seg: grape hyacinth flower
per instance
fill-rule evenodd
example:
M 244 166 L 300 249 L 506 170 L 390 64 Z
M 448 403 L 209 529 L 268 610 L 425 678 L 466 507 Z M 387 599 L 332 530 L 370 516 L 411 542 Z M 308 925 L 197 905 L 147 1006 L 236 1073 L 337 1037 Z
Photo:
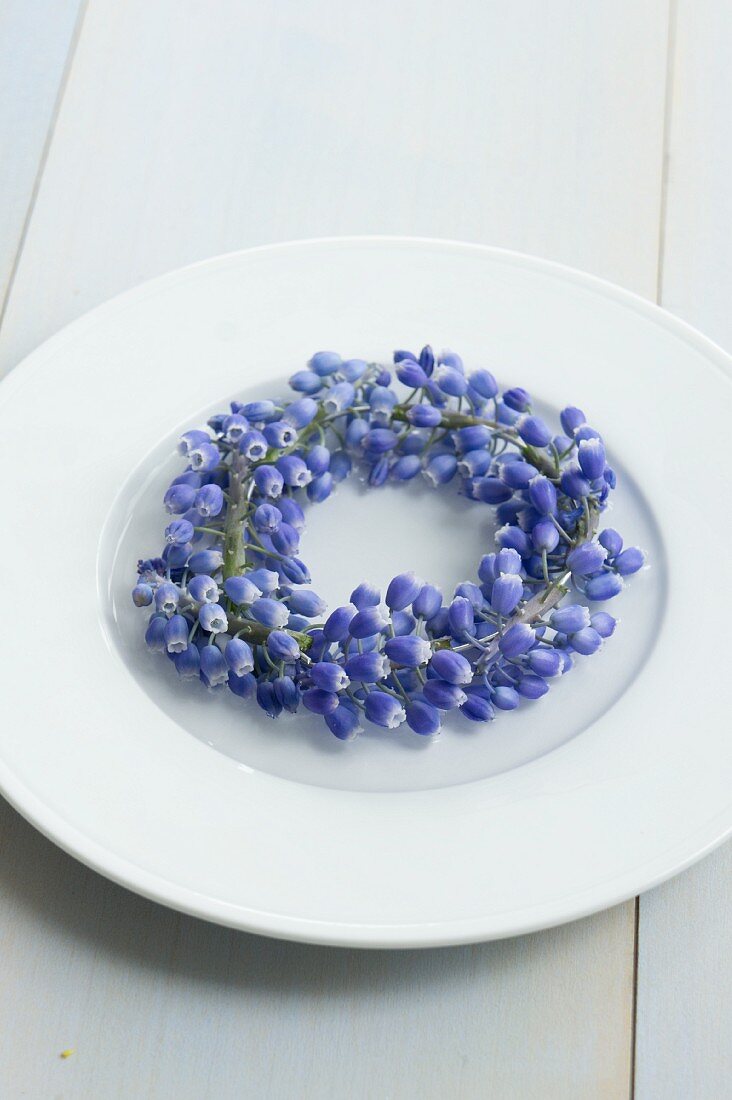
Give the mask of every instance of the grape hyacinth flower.
M 617 619 L 595 605 L 616 597 L 646 563 L 645 553 L 599 522 L 617 482 L 601 437 L 576 405 L 562 409 L 558 425 L 533 411 L 531 394 L 518 385 L 501 391 L 494 375 L 483 367 L 468 369 L 456 351 L 394 352 L 395 382 L 386 366 L 330 351 L 317 352 L 290 377 L 290 398 L 237 402 L 181 436 L 178 448 L 184 466 L 163 494 L 165 545 L 161 556 L 140 560 L 132 593 L 133 605 L 149 609 L 144 635 L 148 650 L 167 655 L 178 677 L 199 680 L 215 693 L 225 685 L 238 700 L 254 700 L 268 718 L 305 710 L 330 734 L 345 742 L 358 735 L 365 720 L 385 731 L 403 727 L 399 736 L 437 737 L 448 712 L 479 724 L 541 697 L 581 659 L 594 655 L 617 630 Z M 403 493 L 420 473 L 431 487 L 455 492 L 496 512 L 495 552 L 485 545 L 474 579 L 463 580 L 447 595 L 409 570 L 391 578 L 384 595 L 367 580 L 355 585 L 348 603 L 328 612 L 325 602 L 311 589 L 309 568 L 299 555 L 308 506 L 326 501 L 354 470 L 372 490 L 388 484 Z

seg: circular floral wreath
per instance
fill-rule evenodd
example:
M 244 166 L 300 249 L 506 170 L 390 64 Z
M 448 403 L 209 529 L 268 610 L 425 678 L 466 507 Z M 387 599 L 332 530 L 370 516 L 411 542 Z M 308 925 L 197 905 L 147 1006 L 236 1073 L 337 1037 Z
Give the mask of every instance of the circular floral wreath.
M 502 393 L 489 370 L 466 371 L 457 353 L 394 352 L 395 376 L 411 392 L 400 397 L 385 367 L 321 350 L 289 382 L 297 397 L 288 401 L 231 402 L 231 411 L 210 417 L 207 430 L 186 431 L 178 444 L 187 466 L 166 491 L 163 505 L 174 517 L 166 528 L 163 556 L 139 562 L 134 604 L 152 609 L 144 639 L 149 649 L 166 653 L 180 677 L 199 677 L 208 688 L 253 698 L 270 717 L 303 707 L 322 717 L 331 733 L 345 741 L 360 732 L 362 718 L 388 729 L 405 722 L 417 735 L 437 735 L 444 713 L 455 709 L 469 721 L 485 721 L 547 693 L 551 679 L 570 670 L 575 654 L 590 655 L 615 631 L 615 618 L 586 605 L 616 597 L 627 576 L 641 569 L 645 556 L 610 527 L 598 534 L 599 519 L 617 479 L 607 463 L 602 439 L 577 407 L 563 409 L 559 435 L 532 411 L 530 394 L 518 386 Z M 326 603 L 308 587 L 309 571 L 298 555 L 305 517 L 299 501 L 322 502 L 356 465 L 373 487 L 422 475 L 436 488 L 457 479 L 468 498 L 497 508 L 497 550 L 480 558 L 477 583 L 461 582 L 447 603 L 438 589 L 410 572 L 392 578 L 384 596 L 366 581 L 355 588 L 348 603 L 325 616 Z M 586 602 L 563 602 L 574 591 Z

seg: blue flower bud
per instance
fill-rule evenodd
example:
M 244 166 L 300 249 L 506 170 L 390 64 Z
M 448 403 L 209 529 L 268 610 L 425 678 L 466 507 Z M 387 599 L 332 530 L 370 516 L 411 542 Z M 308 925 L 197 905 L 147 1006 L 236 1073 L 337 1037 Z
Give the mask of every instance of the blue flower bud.
M 270 447 L 279 449 L 291 446 L 297 440 L 297 432 L 294 426 L 285 420 L 277 420 L 267 424 L 264 429 L 264 435 L 267 442 Z
M 466 452 L 462 456 L 458 462 L 458 472 L 464 477 L 478 478 L 486 475 L 492 463 L 492 457 L 488 451 L 484 449 L 479 449 Z
M 371 391 L 368 399 L 371 412 L 372 422 L 386 424 L 391 420 L 392 411 L 397 402 L 397 397 L 394 392 L 383 385 L 375 385 Z
M 438 710 L 425 699 L 414 699 L 405 707 L 406 721 L 410 728 L 416 733 L 423 736 L 433 736 L 440 732 L 441 722 Z
M 496 563 L 497 555 L 492 553 L 483 556 L 479 564 L 478 571 L 479 579 L 485 584 L 492 585 L 498 575 L 498 571 Z
M 495 566 L 498 573 L 520 574 L 522 564 L 520 554 L 513 548 L 503 548 L 497 553 L 495 561 Z
M 373 585 L 367 582 L 363 582 L 355 588 L 350 597 L 350 602 L 359 610 L 369 607 L 376 606 L 380 603 L 381 598 L 379 590 Z
M 607 555 L 607 551 L 600 543 L 593 540 L 585 542 L 574 548 L 567 555 L 566 564 L 575 576 L 589 576 L 601 569 Z
M 164 496 L 164 505 L 168 513 L 175 514 L 182 514 L 189 510 L 193 505 L 196 495 L 196 491 L 193 487 L 183 484 L 174 484 L 169 487 Z
M 598 650 L 602 642 L 602 637 L 592 626 L 588 626 L 575 633 L 571 634 L 569 639 L 573 649 L 582 655 L 590 655 Z
M 199 677 L 200 671 L 200 652 L 196 645 L 190 645 L 175 654 L 173 659 L 175 668 L 178 675 L 181 679 L 190 679 Z
M 503 403 L 510 409 L 519 413 L 527 411 L 529 409 L 531 402 L 530 394 L 524 389 L 520 387 L 515 387 L 504 392 L 503 397 Z
M 472 633 L 474 625 L 474 618 L 475 612 L 471 601 L 463 597 L 454 598 L 448 608 L 448 623 L 450 631 L 455 638 L 462 638 L 466 632 Z
M 339 370 L 342 364 L 342 358 L 338 353 L 331 351 L 319 351 L 313 355 L 308 364 L 309 368 L 318 375 L 324 377 L 333 373 Z
M 601 440 L 600 433 L 596 430 L 588 425 L 584 424 L 576 430 L 574 438 L 576 443 L 578 443 L 584 440 Z
M 523 596 L 523 583 L 520 577 L 514 574 L 501 574 L 493 584 L 490 598 L 491 606 L 496 613 L 504 617 L 509 616 L 515 609 Z
M 218 465 L 221 456 L 218 447 L 211 443 L 203 443 L 188 452 L 188 459 L 192 469 L 195 471 L 208 472 L 212 471 Z
M 218 485 L 214 484 L 209 484 L 198 490 L 196 494 L 195 507 L 202 518 L 216 517 L 222 511 L 224 504 L 224 496 L 222 488 Z
M 310 590 L 298 590 L 292 592 L 286 597 L 285 601 L 290 610 L 296 614 L 304 616 L 309 619 L 322 615 L 325 611 L 327 607 L 326 602 L 316 593 Z
M 387 620 L 379 607 L 369 607 L 357 612 L 350 621 L 349 631 L 353 638 L 361 639 L 372 636 L 381 632 L 387 624 Z
M 227 682 L 228 686 L 232 693 L 238 697 L 245 699 L 249 698 L 255 693 L 257 681 L 250 672 L 240 676 L 230 671 Z
M 441 679 L 429 679 L 423 686 L 423 693 L 428 702 L 439 709 L 447 711 L 461 705 L 466 701 L 467 696 L 460 686 Z
M 270 400 L 260 400 L 238 405 L 235 408 L 232 402 L 232 409 L 242 415 L 249 421 L 255 423 L 265 422 L 277 418 L 277 411 L 274 402 Z
M 273 630 L 268 636 L 266 642 L 267 652 L 273 661 L 293 662 L 298 660 L 301 655 L 300 647 L 294 638 L 290 635 L 280 630 Z
M 552 628 L 559 633 L 570 634 L 582 629 L 590 624 L 590 613 L 588 608 L 581 605 L 574 604 L 560 607 L 553 610 L 550 615 L 549 622 Z
M 535 467 L 529 463 L 521 460 L 502 463 L 500 471 L 500 478 L 513 489 L 526 489 L 533 478 L 537 476 L 537 471 Z
M 256 621 L 270 628 L 280 629 L 286 625 L 289 617 L 289 612 L 285 604 L 267 597 L 260 597 L 253 602 L 250 608 L 250 614 Z
M 471 582 L 461 582 L 455 587 L 454 596 L 467 599 L 471 604 L 475 611 L 480 611 L 484 605 L 484 598 L 481 589 L 476 585 Z
M 364 437 L 369 432 L 369 424 L 365 419 L 358 417 L 350 420 L 346 428 L 345 438 L 347 446 L 354 448 L 360 446 Z
M 206 549 L 192 553 L 187 563 L 190 571 L 195 574 L 202 573 L 211 575 L 223 566 L 223 555 L 220 550 Z
M 533 675 L 525 675 L 518 683 L 516 689 L 521 696 L 533 700 L 540 698 L 548 692 L 549 686 L 544 679 L 539 676 Z
M 562 428 L 568 437 L 572 438 L 577 428 L 584 424 L 586 420 L 584 413 L 578 408 L 570 406 L 562 410 L 560 414 L 560 420 Z
M 385 602 L 392 611 L 401 610 L 409 606 L 418 595 L 424 583 L 412 570 L 395 576 L 390 582 L 387 588 Z
M 237 413 L 225 416 L 221 425 L 221 429 L 224 434 L 227 441 L 233 445 L 238 446 L 242 438 L 249 429 L 249 423 L 244 417 Z
M 617 555 L 614 560 L 613 567 L 621 576 L 626 576 L 631 575 L 641 569 L 645 561 L 645 556 L 642 550 L 636 547 L 629 547 Z
M 429 623 L 430 634 L 435 637 L 443 637 L 448 631 L 448 607 L 442 606 L 431 619 Z
M 530 651 L 527 658 L 527 662 L 532 671 L 542 677 L 553 677 L 561 674 L 563 670 L 563 661 L 560 653 L 556 649 L 552 649 L 539 647 Z
M 298 558 L 294 557 L 285 559 L 279 563 L 280 570 L 288 582 L 295 584 L 305 584 L 310 583 L 311 579 L 307 566 Z
M 270 535 L 272 545 L 277 552 L 291 558 L 298 552 L 299 546 L 299 534 L 288 524 L 283 522 L 276 531 Z
M 619 594 L 623 587 L 623 583 L 621 577 L 617 574 L 613 572 L 607 572 L 594 577 L 587 581 L 585 588 L 585 592 L 588 598 L 594 601 L 602 601 L 610 599 Z
M 226 613 L 223 607 L 217 603 L 205 603 L 200 608 L 198 614 L 199 621 L 203 629 L 213 634 L 225 632 L 228 626 L 228 621 Z
M 165 536 L 166 542 L 173 544 L 182 545 L 190 541 L 194 533 L 193 526 L 188 520 L 182 519 L 178 519 L 170 523 L 165 529 Z
M 559 541 L 559 534 L 552 521 L 547 518 L 539 521 L 534 527 L 532 531 L 531 538 L 534 546 L 537 551 L 545 551 L 551 554 L 556 548 Z
M 216 645 L 204 645 L 200 650 L 200 678 L 207 686 L 212 688 L 222 684 L 227 683 L 229 672 L 222 653 Z
M 165 630 L 168 620 L 167 616 L 163 614 L 154 614 L 150 617 L 145 634 L 145 644 L 150 650 L 158 652 L 165 650 Z
M 557 495 L 556 490 L 552 482 L 542 475 L 538 475 L 530 481 L 528 492 L 531 503 L 539 514 L 546 516 L 555 514 L 557 507 Z
M 167 622 L 165 626 L 164 635 L 165 647 L 169 653 L 177 653 L 181 652 L 188 647 L 188 635 L 191 625 L 181 614 L 174 614 Z
M 386 453 L 394 449 L 397 444 L 398 440 L 396 433 L 389 429 L 383 428 L 375 428 L 367 431 L 363 437 L 361 442 L 366 453 L 375 456 Z
M 249 605 L 262 594 L 260 589 L 253 583 L 249 577 L 237 576 L 228 578 L 224 581 L 224 591 L 234 604 L 241 605 Z M 193 596 L 192 582 L 189 582 L 189 590 Z M 218 590 L 215 600 L 208 600 L 205 602 L 214 602 L 218 597 Z M 204 577 L 207 583 L 211 578 Z M 196 600 L 201 597 L 195 596 Z
M 335 609 L 327 619 L 323 628 L 323 632 L 325 639 L 329 642 L 337 642 L 342 641 L 348 636 L 350 625 L 356 613 L 356 608 L 349 604 Z
M 339 413 L 353 404 L 355 394 L 355 390 L 353 384 L 347 381 L 343 381 L 336 384 L 329 389 L 322 403 L 324 410 L 329 414 Z
M 316 503 L 321 503 L 331 495 L 335 483 L 333 474 L 329 471 L 325 472 L 315 477 L 311 483 L 307 486 L 307 496 L 310 501 Z
M 439 610 L 442 604 L 442 594 L 439 589 L 432 585 L 424 584 L 420 589 L 417 595 L 412 602 L 412 609 L 415 615 L 429 621 Z
M 477 478 L 474 485 L 474 498 L 490 505 L 495 505 L 507 501 L 511 498 L 513 491 L 510 487 L 501 481 L 498 477 L 490 476 Z
M 273 719 L 278 717 L 281 713 L 283 708 L 275 692 L 274 684 L 270 681 L 261 680 L 257 683 L 256 692 L 256 697 L 257 703 L 266 714 Z
M 264 496 L 272 498 L 277 498 L 281 495 L 284 484 L 284 478 L 281 472 L 272 465 L 266 464 L 256 468 L 253 476 L 255 485 L 259 493 Z
M 341 365 L 339 372 L 346 381 L 353 383 L 362 377 L 368 368 L 368 363 L 362 359 L 355 358 L 344 361 Z
M 601 545 L 605 547 L 608 552 L 608 557 L 613 558 L 622 551 L 623 545 L 623 540 L 621 535 L 614 528 L 606 528 L 599 534 L 598 539 Z
M 440 409 L 428 404 L 418 404 L 410 407 L 406 413 L 408 421 L 416 427 L 435 427 L 440 423 L 442 416 Z
M 132 589 L 132 599 L 135 606 L 140 607 L 149 606 L 153 601 L 154 595 L 152 587 L 146 583 L 139 583 Z
M 327 471 L 330 464 L 331 454 L 327 447 L 321 444 L 316 444 L 308 452 L 305 457 L 306 464 L 314 477 L 316 477 Z
M 357 711 L 343 701 L 332 712 L 324 715 L 324 720 L 330 732 L 339 739 L 344 741 L 353 739 L 362 729 Z
M 275 698 L 282 708 L 286 710 L 290 713 L 295 713 L 298 708 L 300 700 L 300 689 L 290 676 L 281 676 L 276 678 L 272 681 Z
M 421 366 L 413 360 L 405 359 L 398 364 L 396 371 L 397 378 L 405 385 L 412 389 L 417 389 L 421 388 L 426 384 L 427 376 Z
M 427 663 L 432 653 L 431 645 L 427 640 L 416 636 L 412 634 L 388 639 L 383 647 L 390 660 L 395 664 L 411 668 L 416 668 Z
M 338 692 L 344 690 L 350 683 L 349 677 L 343 667 L 336 663 L 326 661 L 314 664 L 310 670 L 310 676 L 314 686 L 328 692 Z
M 515 549 L 522 559 L 530 556 L 532 551 L 532 542 L 528 535 L 517 526 L 506 524 L 497 531 L 495 538 L 497 543 L 501 548 L 508 549 Z
M 263 433 L 255 429 L 251 429 L 242 436 L 239 442 L 239 452 L 246 458 L 251 461 L 260 461 L 266 454 L 268 450 L 268 443 Z
M 459 448 L 463 453 L 485 448 L 492 438 L 492 432 L 486 425 L 472 425 L 459 429 L 455 434 L 456 440 Z
M 602 476 L 605 466 L 605 449 L 599 438 L 582 439 L 578 447 L 578 459 L 581 470 L 590 481 Z
M 516 709 L 521 701 L 518 693 L 515 688 L 508 686 L 499 686 L 494 688 L 492 698 L 492 702 L 495 707 L 505 711 L 510 711 Z
M 433 372 L 435 361 L 435 357 L 432 349 L 430 345 L 425 345 L 422 349 L 419 356 L 419 362 L 426 374 L 430 376 Z
M 590 616 L 590 624 L 603 639 L 611 636 L 614 632 L 616 625 L 616 621 L 614 617 L 605 612 L 596 612 Z
M 492 720 L 495 716 L 494 708 L 489 700 L 482 695 L 471 693 L 461 707 L 459 713 L 469 720 L 479 722 Z
M 258 532 L 267 534 L 271 534 L 277 531 L 281 525 L 282 519 L 281 513 L 277 507 L 268 503 L 263 503 L 258 506 L 253 513 L 252 520 L 253 525 Z
M 340 450 L 333 453 L 331 457 L 330 472 L 335 483 L 337 483 L 346 479 L 350 474 L 352 467 L 352 462 L 350 457 L 344 450 Z
M 179 440 L 178 447 L 178 452 L 188 457 L 192 450 L 202 445 L 211 443 L 211 438 L 208 432 L 203 430 L 193 429 L 182 434 Z
M 498 393 L 498 386 L 495 378 L 491 372 L 485 369 L 479 369 L 472 371 L 469 375 L 469 383 L 473 390 L 481 397 L 487 400 L 493 398 Z
M 155 590 L 155 606 L 157 611 L 162 613 L 169 617 L 175 612 L 178 606 L 181 594 L 180 589 L 174 584 L 170 582 L 164 582 Z
M 381 456 L 372 467 L 369 473 L 368 480 L 369 485 L 373 487 L 379 487 L 385 483 L 389 474 L 389 458 L 385 456 Z
M 563 493 L 574 500 L 581 500 L 590 495 L 591 490 L 591 486 L 588 480 L 584 476 L 579 466 L 573 463 L 564 469 L 561 475 L 560 484 Z
M 535 643 L 536 637 L 533 629 L 527 623 L 516 623 L 505 631 L 499 641 L 499 650 L 505 657 L 512 658 L 529 651 Z
M 279 577 L 277 573 L 272 570 L 261 567 L 250 571 L 247 575 L 249 580 L 260 590 L 260 594 L 268 595 L 278 587 L 279 583 Z M 226 581 L 224 587 L 228 594 L 227 584 L 230 582 Z
M 528 444 L 535 447 L 542 448 L 548 446 L 552 438 L 552 434 L 550 430 L 542 419 L 536 416 L 530 415 L 524 415 L 519 420 L 517 424 L 518 432 L 521 438 Z
M 378 726 L 389 729 L 396 728 L 405 720 L 406 716 L 403 706 L 399 701 L 390 695 L 378 690 L 374 690 L 367 693 L 365 700 L 365 714 L 367 719 Z
M 433 380 L 443 393 L 453 397 L 461 397 L 466 394 L 468 387 L 468 381 L 463 372 L 452 366 L 445 364 L 441 364 L 434 371 L 432 376 Z
M 303 460 L 295 455 L 285 455 L 276 460 L 276 468 L 282 476 L 285 484 L 291 487 L 298 488 L 308 485 L 312 479 L 312 474 Z
M 399 458 L 390 469 L 390 475 L 394 480 L 401 481 L 407 481 L 413 479 L 420 471 L 422 467 L 420 457 L 416 454 L 407 454 Z
M 402 349 L 396 349 L 393 353 L 393 362 L 396 364 L 408 359 L 412 360 L 416 362 L 418 358 L 415 354 L 410 351 Z
M 385 655 L 377 651 L 366 653 L 359 653 L 349 657 L 345 664 L 345 671 L 350 680 L 365 683 L 374 683 L 386 677 L 390 671 L 390 662 Z
M 205 574 L 198 574 L 192 578 L 188 583 L 188 591 L 190 596 L 199 603 L 217 603 L 220 594 L 220 590 L 216 581 L 211 577 Z
M 457 471 L 457 458 L 451 454 L 440 454 L 429 459 L 424 469 L 424 475 L 427 481 L 431 483 L 434 488 L 440 485 L 445 484 L 451 480 Z
M 229 670 L 240 677 L 252 671 L 254 667 L 254 662 L 251 648 L 248 643 L 239 638 L 233 638 L 227 642 L 224 648 L 224 657 Z
M 317 687 L 313 687 L 304 691 L 302 695 L 302 702 L 306 709 L 316 714 L 324 716 L 333 713 L 339 705 L 339 698 L 337 694 Z
M 435 651 L 430 662 L 430 668 L 437 677 L 455 685 L 470 684 L 473 674 L 471 665 L 463 655 L 449 649 Z
M 323 384 L 321 377 L 313 371 L 307 370 L 301 370 L 292 375 L 289 380 L 290 387 L 297 392 L 301 392 L 310 395 L 316 394 L 322 388 Z

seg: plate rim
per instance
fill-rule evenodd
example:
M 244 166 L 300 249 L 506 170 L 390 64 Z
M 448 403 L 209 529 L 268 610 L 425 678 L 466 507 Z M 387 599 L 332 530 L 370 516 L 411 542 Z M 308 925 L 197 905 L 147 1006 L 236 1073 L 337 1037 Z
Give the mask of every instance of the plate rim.
M 521 911 L 513 909 L 511 927 L 490 928 L 494 915 L 411 924 L 338 923 L 266 913 L 212 898 L 153 874 L 95 842 L 35 795 L 4 761 L 0 760 L 0 792 L 23 817 L 64 851 L 112 881 L 154 901 L 205 920 L 254 933 L 296 941 L 341 946 L 381 948 L 429 947 L 478 942 L 532 932 L 572 921 L 615 905 L 674 876 L 722 844 L 732 832 L 732 815 L 717 815 L 658 858 L 662 866 L 652 877 L 642 874 L 644 863 L 593 889 L 593 899 L 572 906 L 573 894 L 559 902 L 543 903 Z M 348 235 L 277 242 L 223 253 L 173 269 L 119 293 L 82 314 L 39 345 L 4 375 L 0 389 L 0 405 L 64 344 L 133 302 L 198 270 L 230 264 L 255 254 L 284 252 L 302 248 L 379 244 L 437 248 L 473 253 L 559 278 L 625 305 L 686 342 L 720 371 L 728 384 L 732 379 L 732 356 L 697 329 L 650 300 L 609 281 L 564 264 L 508 249 L 449 239 L 392 235 Z M 538 907 L 544 915 L 531 916 Z

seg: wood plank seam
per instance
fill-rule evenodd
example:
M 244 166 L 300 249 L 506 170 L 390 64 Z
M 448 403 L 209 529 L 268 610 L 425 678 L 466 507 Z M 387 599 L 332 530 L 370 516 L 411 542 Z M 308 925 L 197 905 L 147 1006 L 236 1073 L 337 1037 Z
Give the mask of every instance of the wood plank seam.
M 46 136 L 41 152 L 30 195 L 26 212 L 3 299 L 0 305 L 0 331 L 1 331 L 32 218 L 54 133 L 68 83 L 83 25 L 89 0 L 82 0 L 77 15 L 57 93 L 50 119 Z

